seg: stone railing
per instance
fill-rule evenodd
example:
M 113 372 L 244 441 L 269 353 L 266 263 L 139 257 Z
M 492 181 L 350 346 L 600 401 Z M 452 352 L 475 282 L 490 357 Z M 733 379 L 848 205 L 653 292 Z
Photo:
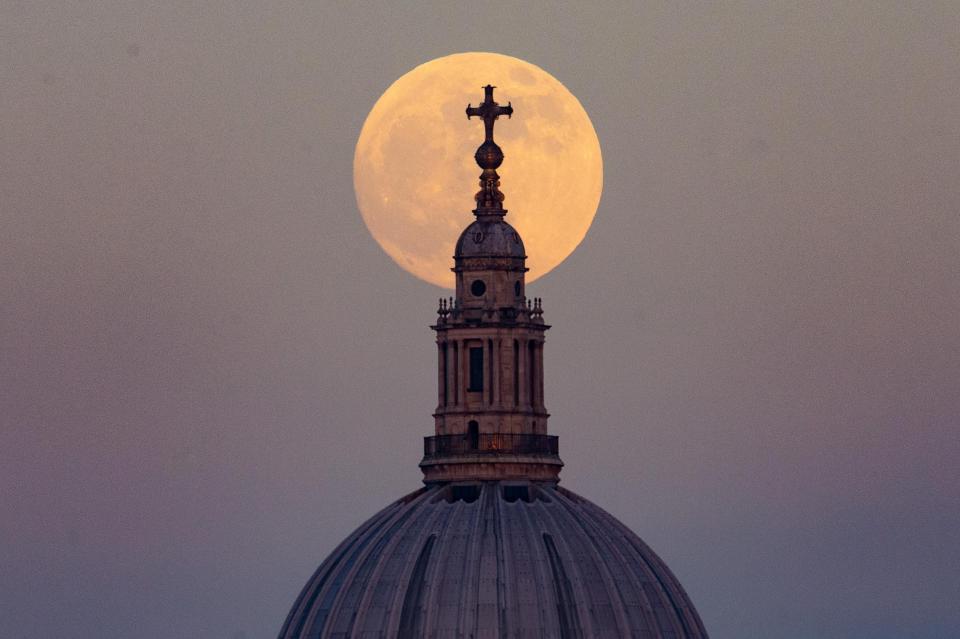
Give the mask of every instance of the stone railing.
M 558 436 L 503 433 L 482 433 L 477 435 L 458 435 L 430 436 L 424 438 L 424 459 L 462 455 L 541 455 L 558 456 Z

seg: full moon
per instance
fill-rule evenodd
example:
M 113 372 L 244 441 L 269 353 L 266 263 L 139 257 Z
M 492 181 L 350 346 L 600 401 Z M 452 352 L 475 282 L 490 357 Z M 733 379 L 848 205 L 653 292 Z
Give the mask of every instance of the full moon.
M 506 157 L 499 170 L 507 221 L 515 227 L 523 239 L 528 257 L 528 281 L 533 281 L 559 265 L 583 240 L 595 215 L 602 191 L 602 161 L 599 141 L 589 118 L 577 98 L 553 76 L 531 63 L 506 55 L 474 52 L 441 57 L 418 66 L 395 81 L 376 102 L 362 128 L 354 154 L 354 184 L 359 210 L 373 237 L 394 261 L 413 275 L 444 288 L 453 288 L 452 255 L 458 235 L 473 219 L 473 196 L 478 190 L 479 169 L 472 155 L 484 139 L 483 121 L 466 119 L 465 107 L 483 102 L 483 85 L 497 86 L 494 96 L 499 104 L 513 103 L 513 119 L 501 117 L 495 125 L 495 139 Z

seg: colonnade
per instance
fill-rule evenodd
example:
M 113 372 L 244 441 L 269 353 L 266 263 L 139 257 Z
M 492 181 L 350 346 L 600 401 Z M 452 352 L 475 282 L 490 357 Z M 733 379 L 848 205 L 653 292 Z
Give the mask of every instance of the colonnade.
M 484 408 L 532 410 L 544 410 L 543 357 L 543 341 L 530 338 L 485 338 L 473 337 L 438 342 L 438 406 L 440 410 L 456 407 L 472 410 L 480 410 Z M 482 370 L 471 370 L 471 349 L 479 349 L 482 359 Z

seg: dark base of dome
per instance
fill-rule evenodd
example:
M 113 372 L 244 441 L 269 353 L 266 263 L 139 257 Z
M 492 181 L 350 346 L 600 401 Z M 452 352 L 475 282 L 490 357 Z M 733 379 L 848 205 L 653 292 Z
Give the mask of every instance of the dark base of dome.
M 419 464 L 424 474 L 424 483 L 433 484 L 457 481 L 529 481 L 548 482 L 556 484 L 559 480 L 558 476 L 563 464 L 558 457 L 524 456 L 511 456 L 507 458 L 493 458 L 489 455 L 459 456 L 425 459 Z

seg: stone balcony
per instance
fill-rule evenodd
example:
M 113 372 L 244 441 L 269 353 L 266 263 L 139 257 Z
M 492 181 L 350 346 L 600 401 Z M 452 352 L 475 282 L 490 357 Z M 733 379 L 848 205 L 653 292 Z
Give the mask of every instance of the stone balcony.
M 558 455 L 558 437 L 546 435 L 502 433 L 488 433 L 471 436 L 465 435 L 428 436 L 424 438 L 424 459 L 462 455 Z
M 563 465 L 558 453 L 558 436 L 505 433 L 481 433 L 474 435 L 449 435 L 424 437 L 424 457 L 420 464 L 426 483 L 461 481 L 493 481 L 511 479 L 557 482 L 559 471 Z

